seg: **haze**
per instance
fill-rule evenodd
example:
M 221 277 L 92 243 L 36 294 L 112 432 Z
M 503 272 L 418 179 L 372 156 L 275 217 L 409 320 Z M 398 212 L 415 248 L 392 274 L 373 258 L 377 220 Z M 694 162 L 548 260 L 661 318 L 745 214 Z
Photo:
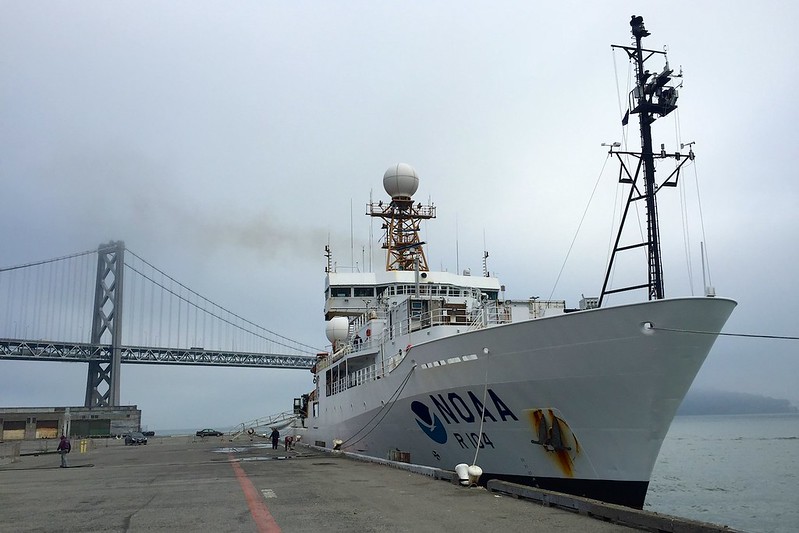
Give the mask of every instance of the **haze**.
M 658 140 L 670 149 L 695 140 L 696 166 L 682 177 L 691 192 L 700 186 L 703 217 L 689 222 L 706 230 L 691 236 L 692 285 L 687 276 L 678 191 L 664 191 L 661 197 L 667 296 L 702 294 L 699 242 L 705 239 L 715 292 L 740 302 L 725 332 L 799 336 L 795 274 L 799 260 L 799 185 L 795 168 L 799 44 L 789 24 L 799 18 L 799 4 L 788 2 L 557 3 L 505 2 L 5 2 L 0 20 L 0 185 L 0 266 L 9 266 L 95 248 L 116 239 L 194 290 L 261 325 L 311 345 L 325 345 L 323 317 L 324 245 L 330 242 L 338 268 L 380 268 L 384 257 L 368 244 L 370 221 L 362 215 L 368 198 L 385 199 L 381 175 L 391 163 L 409 162 L 422 177 L 417 198 L 437 204 L 439 216 L 424 229 L 430 268 L 480 272 L 483 249 L 490 251 L 489 269 L 503 280 L 509 297 L 559 297 L 576 306 L 582 294 L 598 295 L 604 275 L 617 173 L 602 144 L 622 140 L 620 120 L 627 84 L 628 63 L 609 44 L 630 44 L 630 15 L 642 15 L 651 34 L 645 46 L 659 50 L 667 44 L 672 68 L 685 70 L 678 113 L 658 121 Z M 292 399 L 313 388 L 308 371 L 122 366 L 122 402 L 138 405 L 149 428 L 222 427 L 291 408 Z M 797 341 L 724 337 L 718 341 L 694 386 L 769 395 L 799 403 Z M 85 388 L 85 364 L 0 362 L 0 406 L 82 405 Z M 570 254 L 571 244 L 600 173 L 600 182 Z

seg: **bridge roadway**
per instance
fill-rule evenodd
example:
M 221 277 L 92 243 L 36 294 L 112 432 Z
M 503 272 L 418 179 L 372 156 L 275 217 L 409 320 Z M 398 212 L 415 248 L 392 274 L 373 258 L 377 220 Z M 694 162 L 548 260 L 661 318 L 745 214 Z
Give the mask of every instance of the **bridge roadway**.
M 301 446 L 292 451 L 272 450 L 262 439 L 232 443 L 221 438 L 182 437 L 153 437 L 147 446 L 124 446 L 120 440 L 90 440 L 86 453 L 80 453 L 80 441 L 74 441 L 68 469 L 59 468 L 59 457 L 53 453 L 55 441 L 25 442 L 23 452 L 49 447 L 52 453 L 35 456 L 23 455 L 16 462 L 0 466 L 0 530 L 20 532 L 33 531 L 131 532 L 144 531 L 315 532 L 332 532 L 557 531 L 561 533 L 624 532 L 636 529 L 478 488 L 464 488 L 452 483 L 400 469 L 321 452 Z M 704 531 L 697 523 L 675 528 L 671 517 L 631 510 L 657 521 L 655 531 Z M 709 531 L 724 531 L 714 525 Z
M 265 354 L 206 350 L 202 348 L 181 349 L 169 348 L 122 346 L 120 359 L 122 363 L 189 365 L 198 366 L 217 366 L 310 369 L 316 361 L 315 356 L 280 354 Z M 65 343 L 11 339 L 0 339 L 0 359 L 32 361 L 111 362 L 111 346 L 86 343 Z

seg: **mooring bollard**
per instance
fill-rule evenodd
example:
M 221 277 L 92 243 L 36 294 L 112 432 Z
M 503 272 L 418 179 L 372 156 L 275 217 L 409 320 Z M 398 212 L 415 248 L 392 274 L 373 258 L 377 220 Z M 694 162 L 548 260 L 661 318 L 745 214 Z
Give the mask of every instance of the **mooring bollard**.
M 82 439 L 80 442 L 80 453 L 86 453 L 88 442 L 86 439 Z

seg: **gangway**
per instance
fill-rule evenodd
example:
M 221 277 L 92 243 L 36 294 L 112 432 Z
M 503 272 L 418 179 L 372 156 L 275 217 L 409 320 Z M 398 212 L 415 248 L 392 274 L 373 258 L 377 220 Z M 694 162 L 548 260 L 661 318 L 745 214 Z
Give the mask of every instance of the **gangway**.
M 297 420 L 299 416 L 293 410 L 271 415 L 244 422 L 237 424 L 231 432 L 230 440 L 232 441 L 243 435 L 249 437 L 256 436 L 268 438 L 270 434 L 265 430 L 275 428 L 280 430 L 289 426 Z

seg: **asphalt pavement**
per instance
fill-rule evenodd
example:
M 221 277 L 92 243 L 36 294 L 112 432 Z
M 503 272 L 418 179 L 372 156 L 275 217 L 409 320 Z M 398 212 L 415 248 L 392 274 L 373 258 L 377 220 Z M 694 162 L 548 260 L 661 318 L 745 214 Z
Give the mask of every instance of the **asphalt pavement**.
M 634 531 L 627 527 L 474 487 L 467 488 L 423 475 L 301 447 L 291 451 L 274 450 L 263 440 L 229 442 L 223 437 L 202 438 L 190 437 L 152 437 L 147 445 L 127 446 L 120 440 L 98 440 L 86 443 L 82 454 L 80 441 L 73 441 L 68 468 L 61 468 L 58 454 L 23 455 L 16 462 L 0 467 L 0 532 L 50 531 L 111 532 L 167 531 L 292 532 L 336 532 L 551 531 L 580 533 Z M 40 445 L 23 447 L 23 454 L 47 448 Z

